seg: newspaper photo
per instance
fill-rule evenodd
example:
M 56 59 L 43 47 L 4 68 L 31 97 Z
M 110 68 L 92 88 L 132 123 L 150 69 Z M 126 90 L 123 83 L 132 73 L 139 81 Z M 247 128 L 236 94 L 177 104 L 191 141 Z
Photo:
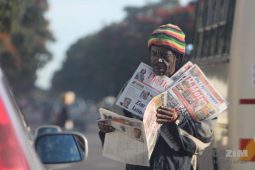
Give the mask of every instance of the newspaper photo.
M 181 77 L 182 77 L 183 73 L 187 70 L 193 65 L 191 62 L 187 62 L 183 67 L 170 78 L 166 76 L 157 76 L 153 71 L 152 67 L 149 66 L 143 63 L 140 63 L 139 67 L 138 67 L 130 80 L 120 96 L 119 97 L 116 102 L 116 106 L 117 105 L 126 110 L 142 118 L 147 105 L 153 97 L 165 91 L 176 81 Z

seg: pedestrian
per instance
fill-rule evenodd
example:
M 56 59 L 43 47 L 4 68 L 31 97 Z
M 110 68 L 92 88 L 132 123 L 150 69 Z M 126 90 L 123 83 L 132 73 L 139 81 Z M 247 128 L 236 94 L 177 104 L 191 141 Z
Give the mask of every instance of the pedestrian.
M 70 91 L 66 91 L 68 92 L 64 92 L 60 97 L 59 103 L 60 105 L 59 112 L 57 114 L 55 119 L 56 125 L 60 126 L 61 128 L 68 129 L 68 130 L 73 129 L 74 123 L 71 115 L 70 108 L 71 106 L 75 101 L 76 96 L 74 92 Z
M 126 165 L 126 170 L 191 170 L 196 169 L 196 155 L 211 143 L 213 135 L 210 121 L 194 121 L 191 117 L 178 112 L 173 108 L 168 108 L 161 105 L 157 110 L 157 123 L 162 124 L 155 148 L 150 159 L 150 167 L 139 166 L 135 165 Z M 185 35 L 178 26 L 171 24 L 167 24 L 161 26 L 153 31 L 148 41 L 148 47 L 150 55 L 151 65 L 155 74 L 170 77 L 184 64 L 183 59 L 185 52 Z M 104 137 L 105 133 L 110 133 L 115 130 L 113 127 L 108 125 L 103 121 L 99 121 L 98 126 L 100 130 L 99 134 L 102 141 L 104 141 Z M 124 110 L 125 116 L 134 117 L 132 114 Z M 167 137 L 162 138 L 161 133 L 167 134 Z
M 61 95 L 60 98 L 60 108 L 58 114 L 57 112 L 57 117 L 56 124 L 62 128 L 65 128 L 65 125 L 67 121 L 68 121 L 70 116 L 69 115 L 69 111 L 68 106 L 65 101 L 66 99 L 65 100 L 65 95 Z

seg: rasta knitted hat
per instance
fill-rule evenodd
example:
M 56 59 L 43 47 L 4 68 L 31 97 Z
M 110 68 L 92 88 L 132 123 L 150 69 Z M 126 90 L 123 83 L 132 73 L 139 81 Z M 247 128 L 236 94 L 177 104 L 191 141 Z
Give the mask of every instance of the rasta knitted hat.
M 149 49 L 152 45 L 161 46 L 165 46 L 169 47 L 173 50 L 183 55 L 185 54 L 185 35 L 179 27 L 175 25 L 171 24 L 167 24 L 161 26 L 152 32 L 152 33 L 148 41 L 148 45 Z

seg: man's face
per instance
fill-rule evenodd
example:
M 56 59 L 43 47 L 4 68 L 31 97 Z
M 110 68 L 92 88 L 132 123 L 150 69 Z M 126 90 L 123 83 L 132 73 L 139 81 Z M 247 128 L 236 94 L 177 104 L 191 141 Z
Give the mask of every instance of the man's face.
M 154 73 L 157 75 L 165 75 L 169 77 L 174 74 L 175 70 L 176 61 L 176 57 L 172 51 L 171 50 L 164 47 L 154 46 L 152 46 L 150 52 L 151 63 L 153 68 Z

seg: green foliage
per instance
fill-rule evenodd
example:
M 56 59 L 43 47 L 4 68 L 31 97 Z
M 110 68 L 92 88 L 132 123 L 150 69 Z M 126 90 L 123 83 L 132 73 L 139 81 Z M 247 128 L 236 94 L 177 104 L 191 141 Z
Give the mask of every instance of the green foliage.
M 0 0 L 0 62 L 1 66 L 10 82 L 16 94 L 21 94 L 30 90 L 34 87 L 34 82 L 36 78 L 36 70 L 44 65 L 51 60 L 52 57 L 46 46 L 46 41 L 55 41 L 51 33 L 48 29 L 48 21 L 45 19 L 44 14 L 48 8 L 47 0 Z
M 141 37 L 141 33 L 134 31 L 130 33 L 130 26 L 125 23 L 111 25 L 105 28 L 97 34 L 86 37 L 81 39 L 70 48 L 67 53 L 67 59 L 63 66 L 63 69 L 55 74 L 52 82 L 53 88 L 59 91 L 72 90 L 86 98 L 97 99 L 107 95 L 117 94 L 121 87 L 128 79 L 141 61 L 148 62 L 148 52 L 146 46 L 147 36 Z

